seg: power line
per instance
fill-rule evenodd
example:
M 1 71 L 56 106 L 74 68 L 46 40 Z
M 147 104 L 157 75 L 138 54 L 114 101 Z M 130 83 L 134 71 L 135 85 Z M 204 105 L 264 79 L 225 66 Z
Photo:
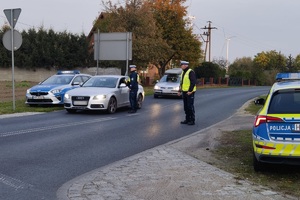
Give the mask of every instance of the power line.
M 206 59 L 207 48 L 209 45 L 209 62 L 211 62 L 211 30 L 214 29 L 218 29 L 215 27 L 211 27 L 211 23 L 213 22 L 209 21 L 208 22 L 208 27 L 205 26 L 205 27 L 201 29 L 205 29 L 209 31 L 203 33 L 203 35 L 207 36 L 207 40 L 204 42 L 206 42 L 205 53 L 205 57 Z

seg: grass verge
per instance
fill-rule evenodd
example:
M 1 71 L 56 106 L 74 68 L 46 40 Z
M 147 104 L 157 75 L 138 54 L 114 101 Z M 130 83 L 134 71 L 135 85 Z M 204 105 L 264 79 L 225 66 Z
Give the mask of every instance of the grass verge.
M 256 184 L 259 184 L 270 188 L 276 191 L 280 192 L 300 198 L 300 192 L 299 188 L 300 182 L 300 166 L 272 165 L 268 165 L 269 169 L 265 172 L 255 172 L 253 168 L 252 161 L 252 130 L 236 130 L 238 131 L 222 132 L 221 138 L 218 138 L 219 145 L 216 149 L 211 152 L 213 156 L 220 161 L 213 164 L 219 168 L 229 172 L 235 175 L 237 179 L 248 180 Z M 253 114 L 257 112 L 261 107 L 253 104 L 252 102 L 246 110 Z
M 0 105 L 0 114 L 10 114 L 14 113 L 31 112 L 49 112 L 57 110 L 62 110 L 63 108 L 63 106 L 41 106 L 31 107 L 25 104 L 25 99 L 23 100 L 16 100 L 15 103 L 15 109 L 13 109 L 13 102 L 1 102 Z

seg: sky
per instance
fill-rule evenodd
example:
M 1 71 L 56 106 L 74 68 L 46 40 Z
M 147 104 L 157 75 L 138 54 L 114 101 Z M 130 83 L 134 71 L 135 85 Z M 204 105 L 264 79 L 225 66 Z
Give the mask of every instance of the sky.
M 254 58 L 254 56 L 263 51 L 269 51 L 274 50 L 286 56 L 296 57 L 300 52 L 299 46 L 300 30 L 299 22 L 300 18 L 300 0 L 191 0 L 187 0 L 185 4 L 187 7 L 188 14 L 193 20 L 193 29 L 195 34 L 197 34 L 203 43 L 202 50 L 205 51 L 205 44 L 206 36 L 200 36 L 207 30 L 203 29 L 211 20 L 211 25 L 214 29 L 211 30 L 211 52 L 210 56 L 211 60 L 216 59 L 228 59 L 231 64 L 236 58 L 249 57 Z M 0 26 L 8 22 L 3 10 L 6 9 L 12 9 L 21 8 L 22 10 L 16 25 L 15 29 L 20 31 L 32 28 L 38 28 L 42 26 L 46 29 L 52 28 L 56 32 L 65 31 L 76 34 L 84 33 L 86 36 L 90 31 L 94 21 L 104 9 L 100 0 L 1 0 L 0 9 Z M 122 4 L 123 0 L 113 0 L 113 2 Z M 209 59 L 208 52 L 205 60 Z

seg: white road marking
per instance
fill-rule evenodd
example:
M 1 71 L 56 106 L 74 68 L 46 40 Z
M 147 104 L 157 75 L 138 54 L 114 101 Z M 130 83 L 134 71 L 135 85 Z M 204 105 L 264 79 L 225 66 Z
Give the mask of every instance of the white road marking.
M 34 185 L 28 184 L 22 181 L 5 175 L 0 173 L 0 183 L 2 183 L 15 189 L 16 190 L 22 189 L 26 189 L 30 187 L 34 187 L 32 186 Z
M 65 124 L 60 124 L 51 126 L 41 127 L 30 129 L 21 130 L 8 132 L 0 133 L 0 138 L 3 137 L 13 136 L 16 135 L 20 135 L 22 134 L 35 132 L 49 130 L 56 129 L 64 127 L 67 127 L 80 125 L 93 123 L 106 121 L 115 119 L 117 118 L 107 117 L 109 118 L 104 118 L 93 120 L 86 121 L 74 122 L 69 123 Z

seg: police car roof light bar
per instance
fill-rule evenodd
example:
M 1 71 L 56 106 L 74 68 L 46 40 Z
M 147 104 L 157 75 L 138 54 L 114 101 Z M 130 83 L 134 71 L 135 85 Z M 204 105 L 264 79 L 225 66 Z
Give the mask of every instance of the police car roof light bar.
M 65 71 L 59 70 L 58 72 L 57 70 L 57 75 L 68 74 L 80 74 L 80 71 L 78 70 L 71 70 Z
M 300 73 L 277 73 L 276 77 L 276 81 L 279 81 L 277 82 L 281 81 L 290 80 L 288 81 L 293 80 L 300 80 Z

